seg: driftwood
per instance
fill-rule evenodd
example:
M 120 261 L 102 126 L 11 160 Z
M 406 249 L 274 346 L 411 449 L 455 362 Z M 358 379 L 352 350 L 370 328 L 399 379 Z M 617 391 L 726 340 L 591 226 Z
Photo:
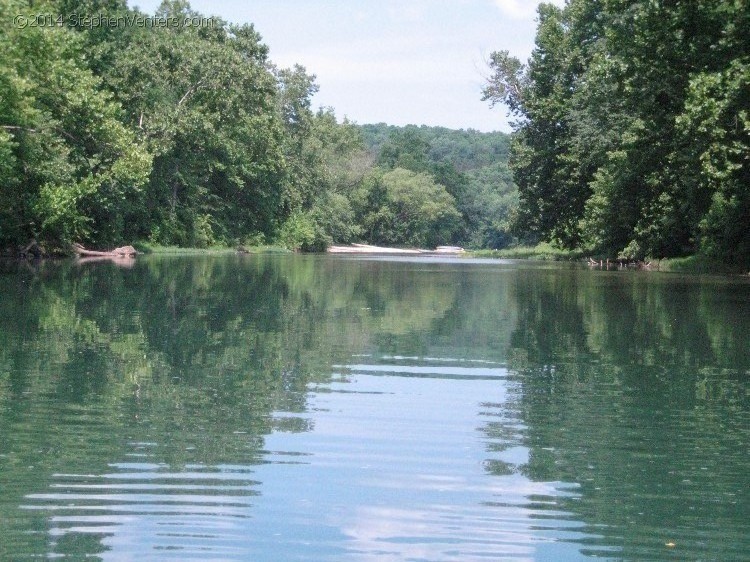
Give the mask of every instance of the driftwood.
M 89 250 L 78 244 L 73 244 L 72 247 L 73 251 L 80 257 L 95 257 L 118 258 L 132 258 L 138 253 L 133 246 L 125 246 L 116 248 L 110 251 L 99 251 Z
M 20 250 L 19 255 L 22 259 L 30 256 L 37 258 L 42 256 L 44 252 L 43 251 L 37 242 L 36 239 L 32 239 L 27 245 L 27 246 Z
M 660 269 L 660 261 L 654 264 L 652 261 L 642 261 L 622 259 L 612 260 L 608 259 L 604 260 L 601 259 L 597 261 L 588 256 L 587 263 L 590 267 L 596 267 L 609 270 L 611 268 L 623 269 L 658 270 Z

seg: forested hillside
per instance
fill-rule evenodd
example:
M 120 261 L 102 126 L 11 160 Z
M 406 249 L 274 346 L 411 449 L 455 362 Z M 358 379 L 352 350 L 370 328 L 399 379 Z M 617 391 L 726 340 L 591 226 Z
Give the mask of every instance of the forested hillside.
M 511 243 L 512 237 L 509 231 L 510 220 L 517 207 L 517 192 L 508 164 L 510 136 L 502 132 L 484 133 L 473 130 L 453 130 L 441 127 L 415 126 L 397 127 L 381 123 L 360 126 L 365 144 L 373 159 L 382 170 L 400 168 L 428 175 L 453 197 L 453 203 L 460 216 L 452 233 L 452 242 L 474 248 L 502 248 Z
M 508 138 L 433 130 L 427 135 L 338 122 L 333 109 L 312 110 L 311 100 L 318 87 L 313 76 L 300 66 L 279 69 L 253 25 L 236 25 L 194 12 L 185 0 L 166 0 L 153 16 L 128 8 L 125 0 L 0 1 L 0 252 L 11 255 L 35 239 L 46 253 L 65 252 L 73 242 L 104 248 L 138 242 L 195 247 L 272 243 L 293 249 L 320 250 L 330 244 L 356 241 L 419 246 L 453 243 L 495 245 L 507 242 L 507 210 L 515 203 L 506 163 Z M 378 131 L 380 150 L 367 149 L 362 140 Z
M 458 172 L 465 172 L 507 161 L 510 150 L 510 135 L 500 132 L 485 133 L 471 129 L 465 130 L 457 130 L 439 127 L 409 125 L 402 127 L 381 123 L 360 125 L 366 147 L 378 156 L 383 148 L 393 151 L 393 146 L 396 141 L 403 143 L 402 137 L 422 144 L 421 149 L 425 158 L 434 163 L 449 162 Z
M 546 240 L 567 248 L 580 248 L 601 256 L 636 259 L 666 257 L 700 253 L 737 266 L 750 266 L 750 33 L 750 6 L 747 1 L 725 0 L 698 2 L 570 0 L 563 9 L 547 4 L 540 5 L 535 49 L 527 65 L 501 50 L 491 56 L 492 75 L 483 93 L 486 100 L 505 103 L 517 120 L 511 163 L 520 196 L 519 212 L 514 221 L 514 232 L 528 240 Z

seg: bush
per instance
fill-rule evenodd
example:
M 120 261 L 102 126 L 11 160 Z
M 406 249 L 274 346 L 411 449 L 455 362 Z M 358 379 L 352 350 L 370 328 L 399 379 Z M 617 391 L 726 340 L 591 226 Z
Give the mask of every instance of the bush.
M 307 213 L 299 211 L 292 214 L 282 225 L 278 232 L 277 241 L 281 246 L 290 250 L 309 250 L 315 245 L 317 228 L 315 222 Z

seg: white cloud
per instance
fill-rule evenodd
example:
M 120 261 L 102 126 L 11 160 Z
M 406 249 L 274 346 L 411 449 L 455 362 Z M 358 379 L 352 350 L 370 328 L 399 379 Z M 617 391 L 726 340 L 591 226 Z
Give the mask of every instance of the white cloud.
M 415 23 L 423 20 L 427 11 L 429 8 L 426 3 L 412 0 L 408 3 L 399 2 L 395 3 L 386 3 L 384 7 L 389 16 L 392 21 L 410 22 Z
M 428 505 L 423 508 L 394 508 L 386 506 L 359 506 L 353 515 L 343 522 L 331 518 L 332 525 L 341 525 L 341 531 L 351 540 L 350 553 L 357 553 L 353 559 L 363 562 L 394 562 L 404 560 L 446 560 L 481 561 L 493 558 L 500 552 L 519 561 L 531 561 L 536 559 L 536 544 L 544 539 L 531 528 L 533 511 L 523 507 L 507 508 L 501 519 L 491 512 L 480 516 L 475 515 L 472 508 L 463 508 L 453 505 Z
M 494 0 L 495 5 L 507 16 L 513 19 L 522 20 L 534 19 L 536 13 L 538 2 L 531 0 Z M 565 0 L 546 0 L 561 7 L 565 5 Z
M 481 88 L 488 70 L 484 68 L 485 54 L 498 49 L 507 49 L 520 58 L 526 58 L 533 49 L 535 0 L 363 0 L 357 3 L 346 0 L 251 2 L 244 0 L 190 0 L 193 8 L 203 13 L 215 13 L 237 23 L 252 22 L 270 48 L 270 61 L 283 68 L 302 63 L 310 74 L 316 74 L 320 90 L 312 104 L 335 107 L 337 115 L 347 115 L 361 123 L 376 122 L 430 124 L 484 130 L 509 129 L 503 111 L 481 101 Z M 152 12 L 161 0 L 127 0 Z

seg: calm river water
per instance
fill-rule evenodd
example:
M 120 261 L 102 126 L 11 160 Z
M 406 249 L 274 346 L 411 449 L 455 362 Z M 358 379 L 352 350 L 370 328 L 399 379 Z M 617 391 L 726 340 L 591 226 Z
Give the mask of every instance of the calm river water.
M 225 257 L 144 257 L 127 269 L 107 263 L 0 264 L 0 560 L 54 557 L 102 560 L 417 561 L 534 560 L 748 560 L 750 556 L 750 278 L 683 276 L 655 273 L 594 271 L 569 265 L 454 259 L 387 259 L 323 256 L 233 256 Z

